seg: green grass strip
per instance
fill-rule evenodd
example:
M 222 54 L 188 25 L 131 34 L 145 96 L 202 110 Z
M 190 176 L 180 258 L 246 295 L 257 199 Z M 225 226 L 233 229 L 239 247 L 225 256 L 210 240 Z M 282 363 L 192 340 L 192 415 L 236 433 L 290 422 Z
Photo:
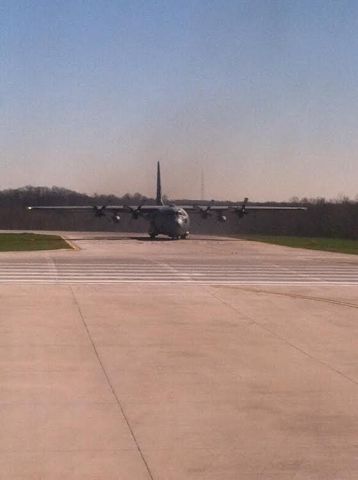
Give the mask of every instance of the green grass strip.
M 0 252 L 19 251 L 34 251 L 43 250 L 66 249 L 71 249 L 70 245 L 60 237 L 56 235 L 47 235 L 28 233 L 0 233 Z
M 254 235 L 244 235 L 239 237 L 248 240 L 256 241 L 285 246 L 297 248 L 301 248 L 334 252 L 350 254 L 358 254 L 358 240 L 347 239 L 310 237 L 278 236 Z

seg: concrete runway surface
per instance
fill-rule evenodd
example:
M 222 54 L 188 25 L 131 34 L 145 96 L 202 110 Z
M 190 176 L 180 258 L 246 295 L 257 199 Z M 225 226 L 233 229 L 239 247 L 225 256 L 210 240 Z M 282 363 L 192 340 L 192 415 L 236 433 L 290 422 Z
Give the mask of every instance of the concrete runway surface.
M 66 235 L 81 250 L 0 254 L 0 479 L 53 480 L 253 480 L 345 480 L 358 478 L 358 257 L 294 249 L 226 238 L 196 237 L 186 241 L 149 241 L 145 238 L 119 234 L 75 233 Z

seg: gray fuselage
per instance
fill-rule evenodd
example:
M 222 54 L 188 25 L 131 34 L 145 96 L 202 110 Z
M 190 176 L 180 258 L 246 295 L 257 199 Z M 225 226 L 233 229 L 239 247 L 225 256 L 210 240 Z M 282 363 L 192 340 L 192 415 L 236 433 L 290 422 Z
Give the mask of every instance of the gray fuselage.
M 173 238 L 185 238 L 188 236 L 189 232 L 190 221 L 189 216 L 184 209 L 174 206 L 162 206 L 149 216 L 150 224 L 149 234 L 152 238 L 159 234 L 163 234 Z

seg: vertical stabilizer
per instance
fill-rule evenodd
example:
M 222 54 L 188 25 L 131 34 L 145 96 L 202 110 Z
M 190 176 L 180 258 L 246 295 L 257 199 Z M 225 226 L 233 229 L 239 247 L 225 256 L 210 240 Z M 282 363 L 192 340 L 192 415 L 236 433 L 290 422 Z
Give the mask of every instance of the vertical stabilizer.
M 157 185 L 156 204 L 159 205 L 163 205 L 162 195 L 161 182 L 160 166 L 160 162 L 158 160 L 157 165 Z

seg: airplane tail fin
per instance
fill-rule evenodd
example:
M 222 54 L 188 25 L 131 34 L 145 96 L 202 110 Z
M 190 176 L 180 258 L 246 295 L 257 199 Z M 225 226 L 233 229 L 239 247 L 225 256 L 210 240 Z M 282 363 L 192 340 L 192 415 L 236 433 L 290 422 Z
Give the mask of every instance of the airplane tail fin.
M 157 187 L 156 200 L 156 204 L 159 205 L 163 205 L 162 195 L 161 182 L 160 166 L 160 162 L 158 160 L 157 165 Z

